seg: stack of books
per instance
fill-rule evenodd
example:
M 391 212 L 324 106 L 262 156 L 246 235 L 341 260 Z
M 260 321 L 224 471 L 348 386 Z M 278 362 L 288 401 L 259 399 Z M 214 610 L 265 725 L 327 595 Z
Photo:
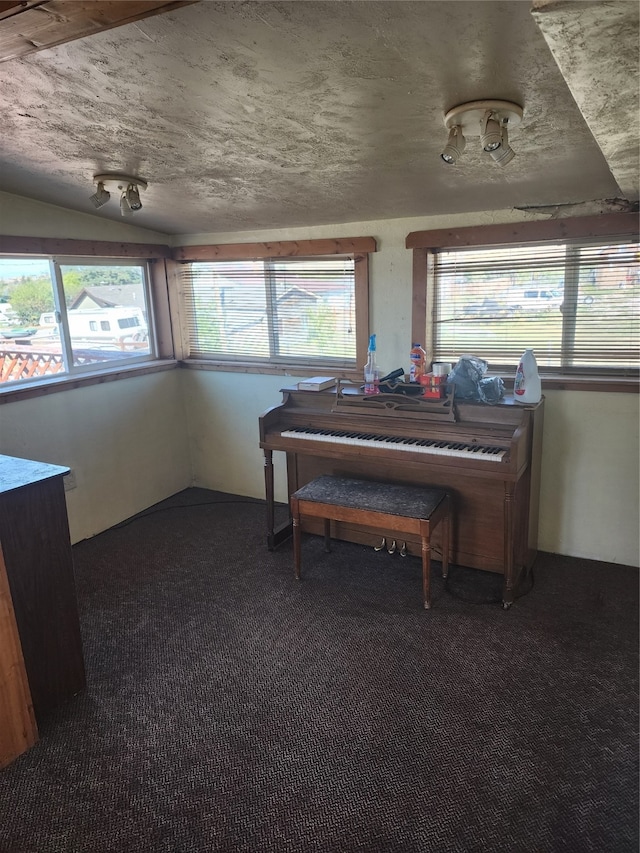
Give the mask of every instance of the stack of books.
M 335 386 L 336 382 L 336 377 L 324 377 L 320 376 L 318 377 L 313 377 L 299 382 L 297 386 L 298 390 L 315 391 L 320 391 Z

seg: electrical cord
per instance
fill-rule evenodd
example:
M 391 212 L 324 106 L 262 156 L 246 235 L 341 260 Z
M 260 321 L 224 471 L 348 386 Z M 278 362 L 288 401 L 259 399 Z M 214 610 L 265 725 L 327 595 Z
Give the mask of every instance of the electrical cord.
M 176 509 L 221 505 L 236 504 L 260 505 L 264 503 L 258 499 L 233 499 L 227 500 L 208 501 L 184 504 L 175 504 L 142 512 L 109 528 L 111 530 L 123 528 L 134 522 L 158 513 Z M 450 573 L 445 580 L 444 589 L 446 593 L 457 600 L 477 606 L 502 604 L 502 597 L 487 600 L 476 600 L 459 595 L 451 590 L 449 585 Z M 531 592 L 535 584 L 534 572 L 532 567 L 527 576 L 530 581 L 528 588 L 514 598 L 514 602 L 527 595 Z
M 108 528 L 110 530 L 119 529 L 125 527 L 134 522 L 157 513 L 169 511 L 168 510 L 228 504 L 240 504 L 261 505 L 262 502 L 258 499 L 253 500 L 229 500 L 209 501 L 186 504 L 176 504 L 169 506 L 144 511 Z

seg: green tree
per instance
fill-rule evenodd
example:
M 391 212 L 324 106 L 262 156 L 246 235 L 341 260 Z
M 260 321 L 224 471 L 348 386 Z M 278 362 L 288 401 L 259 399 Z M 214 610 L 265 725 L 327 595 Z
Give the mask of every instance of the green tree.
M 38 322 L 41 313 L 48 312 L 54 310 L 54 300 L 50 279 L 44 278 L 23 278 L 11 293 L 11 304 L 21 323 L 34 324 Z

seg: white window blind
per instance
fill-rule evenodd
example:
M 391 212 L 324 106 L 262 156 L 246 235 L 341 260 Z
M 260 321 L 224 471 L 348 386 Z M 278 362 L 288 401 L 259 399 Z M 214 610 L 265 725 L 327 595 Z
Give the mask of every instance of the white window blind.
M 333 256 L 306 258 L 273 258 L 253 260 L 192 262 L 182 264 L 181 273 L 192 357 L 305 365 L 320 364 L 346 368 L 355 366 L 356 358 L 354 261 L 352 257 Z
M 639 244 L 628 240 L 610 241 L 606 243 L 563 243 L 443 250 L 435 253 L 435 296 L 433 310 L 434 359 L 454 362 L 461 354 L 471 353 L 486 359 L 493 368 L 513 366 L 525 347 L 533 347 L 539 365 L 547 370 L 585 372 L 613 371 L 619 374 L 631 373 L 639 368 L 640 296 Z

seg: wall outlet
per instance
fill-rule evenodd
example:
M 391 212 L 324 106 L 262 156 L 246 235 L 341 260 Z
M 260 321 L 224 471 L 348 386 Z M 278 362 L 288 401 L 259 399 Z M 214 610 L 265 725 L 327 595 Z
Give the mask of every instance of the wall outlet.
M 75 471 L 73 469 L 67 474 L 63 475 L 64 488 L 65 492 L 76 488 L 77 486 Z

